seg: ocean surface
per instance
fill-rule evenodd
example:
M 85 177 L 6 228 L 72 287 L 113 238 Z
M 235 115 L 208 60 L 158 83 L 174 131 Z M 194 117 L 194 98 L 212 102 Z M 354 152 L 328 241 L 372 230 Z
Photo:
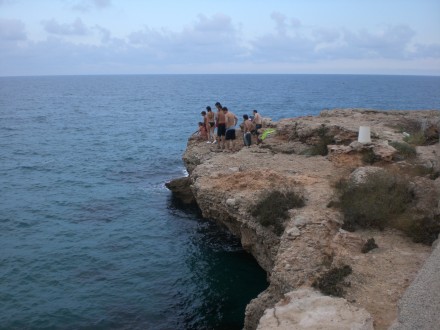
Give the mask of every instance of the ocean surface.
M 243 326 L 244 310 L 247 303 L 267 287 L 266 275 L 249 254 L 242 250 L 238 241 L 211 221 L 202 219 L 196 210 L 182 208 L 163 185 L 166 181 L 186 174 L 181 158 L 189 136 L 196 130 L 201 110 L 219 101 L 240 117 L 256 108 L 263 116 L 274 119 L 317 114 L 324 109 L 338 108 L 403 109 L 440 109 L 440 77 L 395 76 L 315 75 L 122 75 L 107 76 L 0 77 L 0 329 L 239 329 Z

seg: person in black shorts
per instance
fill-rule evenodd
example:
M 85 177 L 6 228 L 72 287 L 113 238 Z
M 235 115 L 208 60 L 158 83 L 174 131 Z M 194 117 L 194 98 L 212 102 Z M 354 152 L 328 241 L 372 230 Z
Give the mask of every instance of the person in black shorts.
M 206 107 L 208 121 L 209 125 L 208 130 L 209 141 L 207 142 L 213 143 L 216 141 L 215 136 L 215 115 L 212 111 L 211 107 L 209 106 Z
M 252 121 L 255 125 L 255 129 L 254 134 L 257 135 L 260 133 L 260 129 L 262 128 L 262 118 L 260 114 L 259 114 L 257 110 L 253 110 L 253 119 Z
M 228 107 L 223 107 L 223 111 L 225 115 L 225 119 L 226 129 L 225 138 L 227 146 L 229 151 L 233 151 L 234 149 L 234 142 L 236 138 L 235 129 L 235 127 L 238 121 L 238 118 L 232 112 L 228 111 Z
M 218 143 L 217 148 L 225 148 L 225 140 L 226 128 L 225 115 L 221 105 L 218 101 L 215 105 L 218 110 L 216 118 L 217 122 L 216 121 L 217 129 L 217 135 Z

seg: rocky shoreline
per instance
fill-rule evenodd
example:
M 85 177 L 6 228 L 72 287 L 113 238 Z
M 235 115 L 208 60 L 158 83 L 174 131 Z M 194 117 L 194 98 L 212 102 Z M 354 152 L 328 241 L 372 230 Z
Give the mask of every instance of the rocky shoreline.
M 359 109 L 324 110 L 320 115 L 286 119 L 275 122 L 265 119 L 265 126 L 275 128 L 277 132 L 258 146 L 241 147 L 234 153 L 218 152 L 215 146 L 193 139 L 189 140 L 183 159 L 190 177 L 166 185 L 179 197 L 185 199 L 187 203 L 197 203 L 204 217 L 212 219 L 225 226 L 240 239 L 244 248 L 251 253 L 268 275 L 269 287 L 247 305 L 245 316 L 245 329 L 316 329 L 325 324 L 325 329 L 386 329 L 393 325 L 398 317 L 398 302 L 433 250 L 429 244 L 416 243 L 395 226 L 357 228 L 353 231 L 345 230 L 347 216 L 341 207 L 338 185 L 342 180 L 362 180 L 373 172 L 396 173 L 408 183 L 411 199 L 406 202 L 404 214 L 422 228 L 428 220 L 430 231 L 436 234 L 440 224 L 440 154 L 439 142 L 440 112 L 433 110 L 407 111 L 382 111 Z M 301 207 L 288 208 L 285 220 L 279 223 L 264 223 L 253 211 L 264 196 L 274 191 L 301 197 Z M 341 283 L 341 298 L 323 294 L 317 289 L 316 282 L 330 271 L 350 266 L 350 272 Z M 371 143 L 358 143 L 359 126 L 368 126 L 371 130 Z M 363 246 L 372 237 L 378 247 L 362 254 Z M 423 133 L 423 143 L 413 141 L 419 132 Z M 275 200 L 274 211 L 278 209 Z

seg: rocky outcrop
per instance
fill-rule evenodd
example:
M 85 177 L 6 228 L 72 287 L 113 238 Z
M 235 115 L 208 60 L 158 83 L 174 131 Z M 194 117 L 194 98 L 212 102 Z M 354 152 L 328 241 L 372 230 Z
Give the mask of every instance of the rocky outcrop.
M 353 328 L 359 324 L 368 328 L 373 320 L 375 329 L 387 329 L 397 316 L 397 302 L 431 252 L 428 246 L 414 243 L 399 231 L 392 229 L 381 231 L 370 229 L 347 232 L 342 229 L 343 215 L 337 206 L 338 198 L 336 187 L 341 179 L 346 178 L 358 167 L 367 167 L 364 172 L 375 171 L 368 166 L 399 172 L 412 182 L 414 195 L 419 197 L 414 205 L 420 214 L 431 212 L 439 193 L 435 174 L 440 165 L 440 151 L 437 139 L 433 145 L 418 146 L 415 159 L 396 157 L 400 151 L 390 145 L 395 142 L 403 143 L 406 134 L 401 130 L 409 122 L 437 123 L 440 114 L 436 111 L 381 111 L 347 109 L 343 110 L 322 111 L 321 116 L 286 119 L 271 124 L 278 132 L 266 139 L 262 145 L 243 148 L 239 140 L 234 153 L 221 152 L 216 146 L 190 139 L 183 157 L 189 176 L 191 190 L 204 217 L 212 219 L 225 226 L 240 239 L 244 248 L 252 254 L 268 275 L 269 287 L 246 306 L 245 329 L 265 329 L 271 324 L 283 325 L 297 323 L 296 329 L 309 329 L 301 326 L 304 315 L 297 314 L 299 288 L 310 288 L 316 279 L 331 268 L 349 264 L 354 271 L 346 278 L 350 285 L 345 288 L 345 300 L 307 294 L 307 303 L 318 308 L 314 301 L 331 301 L 329 308 L 335 320 L 347 313 L 353 316 Z M 274 190 L 291 190 L 305 201 L 305 206 L 289 210 L 287 219 L 282 223 L 284 230 L 278 231 L 272 226 L 265 225 L 253 215 L 252 211 L 265 193 Z M 371 127 L 371 144 L 361 144 L 356 141 L 360 125 Z M 362 245 L 373 236 L 378 247 L 367 253 L 362 253 Z M 424 193 L 423 186 L 430 186 L 432 198 Z M 339 304 L 340 308 L 330 308 Z
M 185 177 L 181 178 L 178 178 L 166 183 L 165 186 L 173 192 L 174 196 L 187 205 L 195 204 L 196 202 L 194 196 L 190 187 L 191 183 L 191 181 L 189 177 Z
M 353 329 L 364 330 L 373 330 L 373 321 L 370 314 L 364 309 L 356 307 L 348 303 L 345 299 L 326 296 L 310 289 L 300 289 L 285 294 L 284 298 L 273 307 L 266 310 L 259 323 L 257 329 L 264 330 L 269 330 L 274 329 L 281 330 L 304 329 L 349 330 Z

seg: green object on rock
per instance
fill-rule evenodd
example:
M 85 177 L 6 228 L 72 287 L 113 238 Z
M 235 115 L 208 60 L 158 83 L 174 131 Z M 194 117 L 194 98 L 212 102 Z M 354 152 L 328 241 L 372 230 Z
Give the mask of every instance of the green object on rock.
M 262 140 L 263 140 L 269 135 L 276 132 L 276 130 L 272 128 L 268 128 L 266 129 L 265 129 L 260 138 Z

